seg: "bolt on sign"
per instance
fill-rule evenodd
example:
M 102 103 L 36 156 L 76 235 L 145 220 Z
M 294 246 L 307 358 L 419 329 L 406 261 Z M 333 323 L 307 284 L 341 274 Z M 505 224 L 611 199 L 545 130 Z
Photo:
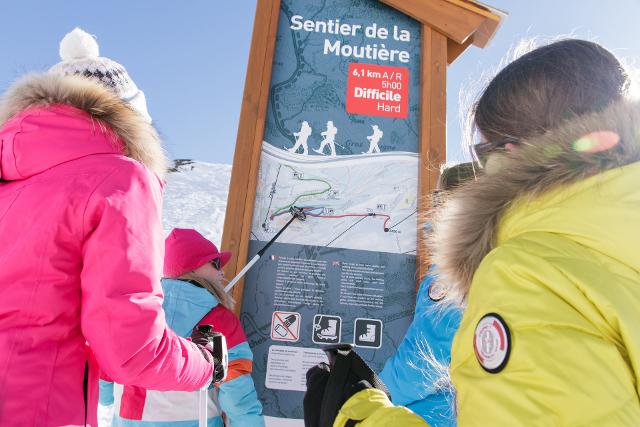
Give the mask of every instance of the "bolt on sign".
M 420 215 L 426 212 L 422 198 L 435 187 L 439 164 L 445 162 L 445 67 L 472 44 L 483 47 L 497 28 L 502 15 L 488 7 L 468 0 L 325 0 L 258 0 L 255 24 L 236 149 L 222 247 L 235 253 L 225 270 L 232 277 L 291 220 L 294 206 L 306 219 L 295 218 L 233 292 L 255 361 L 253 376 L 268 425 L 282 425 L 283 419 L 302 425 L 306 370 L 325 358 L 322 348 L 326 344 L 351 343 L 376 372 L 381 370 L 400 343 L 412 319 L 417 278 L 423 277 Z

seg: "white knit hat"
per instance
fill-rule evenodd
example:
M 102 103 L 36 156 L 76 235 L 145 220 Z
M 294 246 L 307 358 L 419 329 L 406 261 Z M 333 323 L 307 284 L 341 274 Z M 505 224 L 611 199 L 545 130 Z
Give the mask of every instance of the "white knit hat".
M 98 80 L 114 92 L 121 99 L 126 102 L 150 122 L 151 118 L 147 109 L 144 93 L 138 88 L 122 65 L 108 58 L 99 56 L 99 47 L 94 37 L 78 27 L 65 35 L 60 44 L 59 53 L 62 61 L 50 68 L 49 72 L 61 75 L 81 75 Z

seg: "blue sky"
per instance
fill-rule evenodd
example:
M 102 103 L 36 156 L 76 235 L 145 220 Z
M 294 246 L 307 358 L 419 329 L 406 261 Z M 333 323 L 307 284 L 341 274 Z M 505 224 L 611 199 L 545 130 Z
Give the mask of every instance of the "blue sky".
M 112 0 L 108 2 L 23 0 L 3 5 L 3 24 L 0 29 L 0 90 L 4 91 L 13 80 L 27 72 L 47 69 L 58 61 L 58 43 L 65 33 L 77 25 L 97 36 L 102 54 L 123 64 L 146 95 L 150 111 L 172 158 L 193 158 L 216 163 L 232 163 L 256 0 L 239 0 L 231 2 L 192 0 L 188 2 Z M 482 76 L 490 75 L 511 48 L 522 38 L 568 34 L 598 42 L 630 62 L 640 66 L 640 0 L 618 0 L 614 3 L 597 0 L 486 0 L 489 4 L 510 13 L 489 47 L 482 50 L 472 47 L 448 69 L 448 157 L 454 161 L 463 159 L 458 101 L 460 89 L 469 94 L 479 88 Z

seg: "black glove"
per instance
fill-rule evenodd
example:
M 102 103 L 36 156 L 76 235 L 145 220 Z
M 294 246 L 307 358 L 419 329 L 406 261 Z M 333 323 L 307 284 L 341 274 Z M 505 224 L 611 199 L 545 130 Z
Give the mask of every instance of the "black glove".
M 330 376 L 330 366 L 325 363 L 321 363 L 308 370 L 306 375 L 307 383 L 307 389 L 303 399 L 304 421 L 305 427 L 319 427 L 322 402 L 327 383 Z
M 369 388 L 379 388 L 388 394 L 385 386 L 379 378 L 366 364 L 359 356 L 348 347 L 343 346 L 339 348 L 330 348 L 326 350 L 332 367 L 324 363 L 319 364 L 307 371 L 307 390 L 303 402 L 305 427 L 331 427 L 342 405 L 352 396 L 362 390 Z
M 212 325 L 199 325 L 202 326 L 206 326 L 210 327 L 206 329 L 197 327 L 193 329 L 190 337 L 191 341 L 205 348 L 212 345 L 210 338 L 211 335 Z M 212 353 L 212 351 L 209 352 Z
M 195 343 L 209 362 L 213 365 L 213 384 L 220 384 L 226 377 L 228 366 L 228 356 L 225 337 L 221 333 L 213 331 L 213 325 L 198 325 L 192 332 L 191 337 L 191 341 Z

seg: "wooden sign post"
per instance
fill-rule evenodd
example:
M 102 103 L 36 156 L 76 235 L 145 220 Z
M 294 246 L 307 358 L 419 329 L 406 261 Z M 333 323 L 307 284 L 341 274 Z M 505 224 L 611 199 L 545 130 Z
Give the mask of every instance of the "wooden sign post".
M 232 278 L 291 217 L 288 209 L 298 206 L 307 216 L 306 222 L 296 220 L 232 291 L 255 358 L 254 379 L 268 422 L 277 425 L 284 419 L 301 420 L 305 370 L 325 358 L 321 346 L 341 342 L 353 343 L 375 370 L 394 352 L 411 320 L 415 296 L 415 282 L 424 276 L 420 226 L 417 219 L 426 208 L 421 200 L 435 188 L 440 165 L 446 161 L 446 67 L 471 45 L 484 48 L 500 24 L 501 13 L 470 0 L 258 0 L 221 248 L 234 254 L 224 271 Z

